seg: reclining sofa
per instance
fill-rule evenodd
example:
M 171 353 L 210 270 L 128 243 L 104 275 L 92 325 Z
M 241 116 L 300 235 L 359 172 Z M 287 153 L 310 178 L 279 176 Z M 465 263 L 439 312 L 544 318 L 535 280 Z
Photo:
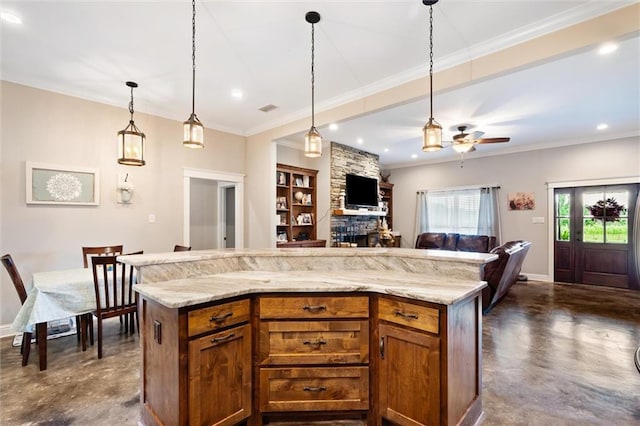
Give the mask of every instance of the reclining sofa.
M 511 286 L 517 282 L 524 259 L 530 248 L 531 242 L 521 240 L 508 242 L 496 247 L 496 238 L 492 236 L 459 234 L 453 233 L 433 233 L 429 232 L 418 235 L 415 247 L 419 249 L 434 249 L 491 253 L 498 255 L 498 259 L 485 265 L 482 276 L 489 285 L 483 289 L 483 313 L 488 313 L 507 293 Z
M 429 232 L 418 235 L 416 242 L 415 248 L 420 249 L 438 249 L 456 251 L 478 252 L 489 253 L 496 245 L 496 237 L 483 235 L 470 235 L 454 233 L 440 233 Z
M 498 254 L 498 259 L 485 265 L 483 273 L 483 280 L 487 281 L 488 286 L 483 289 L 483 313 L 488 313 L 507 293 L 511 286 L 517 282 L 523 262 L 532 242 L 519 240 L 508 242 L 491 250 L 491 253 Z

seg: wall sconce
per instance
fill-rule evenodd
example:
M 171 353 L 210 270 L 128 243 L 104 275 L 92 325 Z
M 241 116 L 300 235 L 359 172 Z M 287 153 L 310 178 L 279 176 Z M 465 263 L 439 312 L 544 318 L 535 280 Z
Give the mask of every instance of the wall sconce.
M 118 175 L 117 190 L 117 202 L 121 204 L 130 204 L 132 200 L 134 189 L 132 179 L 129 173 L 122 173 Z

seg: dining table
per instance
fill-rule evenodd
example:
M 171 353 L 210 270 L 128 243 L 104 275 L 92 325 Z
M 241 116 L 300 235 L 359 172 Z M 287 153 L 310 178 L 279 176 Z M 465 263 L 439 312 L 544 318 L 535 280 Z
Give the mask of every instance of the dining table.
M 73 317 L 91 312 L 96 309 L 96 302 L 92 268 L 77 268 L 33 273 L 32 280 L 32 285 L 28 292 L 27 298 L 18 313 L 12 324 L 12 329 L 17 332 L 35 332 L 38 345 L 40 371 L 47 369 L 47 322 Z

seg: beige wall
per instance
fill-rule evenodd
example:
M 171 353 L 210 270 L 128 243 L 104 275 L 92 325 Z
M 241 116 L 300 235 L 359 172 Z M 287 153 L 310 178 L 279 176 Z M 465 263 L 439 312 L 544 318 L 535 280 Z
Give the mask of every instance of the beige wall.
M 130 167 L 117 164 L 116 132 L 125 127 L 130 117 L 125 104 L 122 109 L 6 82 L 0 84 L 1 104 L 1 134 L 0 253 L 11 253 L 27 285 L 34 271 L 81 267 L 81 245 L 123 244 L 126 251 L 143 250 L 147 252 L 171 251 L 175 243 L 182 243 L 183 187 L 183 167 L 189 167 L 245 174 L 245 137 L 206 129 L 204 150 L 193 150 L 182 148 L 182 123 L 136 112 L 134 117 L 136 124 L 146 135 L 146 167 Z M 91 207 L 25 205 L 25 161 L 97 168 L 100 174 L 100 206 Z M 7 273 L 1 272 L 0 277 L 0 325 L 12 322 L 19 307 L 19 301 Z M 130 173 L 135 187 L 132 205 L 117 204 L 115 187 L 118 173 Z M 148 223 L 148 214 L 156 214 L 156 224 Z
M 640 176 L 640 143 L 637 138 L 593 143 L 473 159 L 473 154 L 466 156 L 462 170 L 457 162 L 452 162 L 395 169 L 391 170 L 390 182 L 394 184 L 393 218 L 395 230 L 401 232 L 403 247 L 413 247 L 415 239 L 416 190 L 434 189 L 483 184 L 497 184 L 501 186 L 500 204 L 503 235 L 503 241 L 523 239 L 534 243 L 523 265 L 523 272 L 552 277 L 552 272 L 548 271 L 548 235 L 551 218 L 548 217 L 547 193 L 547 182 L 587 180 Z M 507 196 L 511 192 L 533 192 L 535 196 L 535 211 L 508 211 Z M 532 224 L 532 217 L 544 217 L 545 224 Z
M 193 250 L 213 249 L 220 248 L 219 242 L 218 215 L 218 189 L 219 185 L 218 181 L 193 178 L 190 182 L 190 244 Z

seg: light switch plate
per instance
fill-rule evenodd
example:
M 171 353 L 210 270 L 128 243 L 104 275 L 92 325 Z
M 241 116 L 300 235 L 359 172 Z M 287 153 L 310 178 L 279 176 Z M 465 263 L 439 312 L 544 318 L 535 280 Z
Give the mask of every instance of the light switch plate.
M 544 224 L 545 222 L 545 218 L 543 217 L 532 217 L 532 223 L 535 224 Z

